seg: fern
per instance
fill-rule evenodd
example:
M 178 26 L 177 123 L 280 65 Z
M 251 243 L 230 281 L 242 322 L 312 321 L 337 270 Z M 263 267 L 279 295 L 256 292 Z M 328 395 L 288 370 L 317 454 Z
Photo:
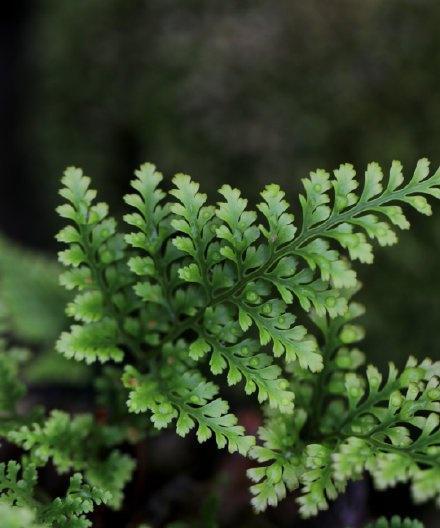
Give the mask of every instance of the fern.
M 439 497 L 438 471 L 440 394 L 438 376 L 440 365 L 427 359 L 419 363 L 413 358 L 409 358 L 403 371 L 399 372 L 394 365 L 390 364 L 388 377 L 384 381 L 378 370 L 370 365 L 363 371 L 364 355 L 354 346 L 363 336 L 363 330 L 353 322 L 364 310 L 357 303 L 349 302 L 346 314 L 333 319 L 315 314 L 313 318 L 323 335 L 322 355 L 326 358 L 326 367 L 321 373 L 318 380 L 311 380 L 306 377 L 293 382 L 302 396 L 303 414 L 309 411 L 308 424 L 299 430 L 306 433 L 299 439 L 281 434 L 281 440 L 264 460 L 260 454 L 260 447 L 254 448 L 250 455 L 267 465 L 249 471 L 250 479 L 267 484 L 271 467 L 267 462 L 281 461 L 277 476 L 292 467 L 288 457 L 294 456 L 296 461 L 295 476 L 289 489 L 302 488 L 298 500 L 303 516 L 308 517 L 328 507 L 328 501 L 336 498 L 345 488 L 348 481 L 361 478 L 365 470 L 371 473 L 376 487 L 382 489 L 404 482 L 410 482 L 414 498 L 418 502 Z M 261 494 L 261 483 L 251 487 L 255 508 L 262 511 L 268 505 L 276 504 L 284 494 L 271 501 Z M 270 413 L 266 427 L 273 429 L 274 416 Z M 348 298 L 354 292 L 346 292 Z
M 386 178 L 378 164 L 370 163 L 360 184 L 352 165 L 342 165 L 331 174 L 319 169 L 303 180 L 299 220 L 291 213 L 283 191 L 276 185 L 267 185 L 254 212 L 238 189 L 223 185 L 218 203 L 213 206 L 188 175 L 175 175 L 170 192 L 162 190 L 162 176 L 151 163 L 137 169 L 125 202 L 130 209 L 124 217 L 126 233 L 122 233 L 80 169 L 67 168 L 60 193 L 65 202 L 56 211 L 69 222 L 56 237 L 65 247 L 58 256 L 65 269 L 60 281 L 72 295 L 65 311 L 74 324 L 60 335 L 56 348 L 65 358 L 97 365 L 97 401 L 107 409 L 108 421 L 100 424 L 91 414 L 71 416 L 62 411 L 22 413 L 18 404 L 25 390 L 17 375 L 27 356 L 19 350 L 0 351 L 0 435 L 23 449 L 22 459 L 2 467 L 0 502 L 9 514 L 24 515 L 28 523 L 78 527 L 89 526 L 87 516 L 96 503 L 120 508 L 124 486 L 133 472 L 133 460 L 117 447 L 172 425 L 181 437 L 193 430 L 199 443 L 214 439 L 218 447 L 249 456 L 259 464 L 249 471 L 254 508 L 260 512 L 295 490 L 301 516 L 315 515 L 346 489 L 347 482 L 370 472 L 378 489 L 409 481 L 416 502 L 440 498 L 439 435 L 440 389 L 438 385 L 439 364 L 410 358 L 402 371 L 391 365 L 386 380 L 374 366 L 364 367 L 365 359 L 357 344 L 365 334 L 356 320 L 364 310 L 353 298 L 359 287 L 352 262 L 372 263 L 374 244 L 389 246 L 397 242 L 396 230 L 410 228 L 403 209 L 405 205 L 430 216 L 429 198 L 440 198 L 440 170 L 429 176 L 429 162 L 420 159 L 410 180 L 404 181 L 400 162 L 393 162 Z M 259 402 L 266 418 L 256 438 L 247 434 L 221 393 L 222 379 Z M 38 499 L 36 471 L 50 461 L 59 473 L 71 473 L 71 483 L 66 496 L 43 502 Z M 394 517 L 390 526 L 413 526 Z
M 30 426 L 24 426 L 12 432 L 6 437 L 11 441 L 22 448 L 30 452 L 30 460 L 34 463 L 35 467 L 44 466 L 50 459 L 61 474 L 70 471 L 82 471 L 88 483 L 107 492 L 111 498 L 106 501 L 117 509 L 123 500 L 121 491 L 131 476 L 133 469 L 133 461 L 127 456 L 115 450 L 106 458 L 101 461 L 99 455 L 102 450 L 121 442 L 124 438 L 121 430 L 103 426 L 97 427 L 91 415 L 78 415 L 72 419 L 69 415 L 60 411 L 53 411 L 49 417 L 42 423 L 35 423 Z
M 394 516 L 389 520 L 382 518 L 375 522 L 368 525 L 366 528 L 423 528 L 423 524 L 418 521 L 407 518 L 403 519 L 397 516 Z
M 8 348 L 4 339 L 0 353 L 0 437 L 17 446 L 24 452 L 20 461 L 11 460 L 6 463 L 0 463 L 0 526 L 39 528 L 47 527 L 58 528 L 86 528 L 92 525 L 87 517 L 97 504 L 105 504 L 113 508 L 120 508 L 123 496 L 122 491 L 134 470 L 134 460 L 112 447 L 127 439 L 127 430 L 123 425 L 109 426 L 98 424 L 91 415 L 80 415 L 72 417 L 61 411 L 54 411 L 48 416 L 39 408 L 31 409 L 29 413 L 23 415 L 21 401 L 27 391 L 21 380 L 23 370 L 30 356 L 27 351 L 15 348 Z M 71 473 L 70 483 L 65 496 L 42 500 L 43 494 L 38 481 L 38 470 L 46 465 L 50 460 L 59 474 Z
M 8 513 L 12 520 L 18 516 L 30 523 L 34 521 L 42 526 L 50 526 L 56 528 L 86 528 L 92 525 L 86 517 L 94 508 L 94 504 L 106 503 L 109 499 L 109 495 L 82 482 L 81 474 L 76 474 L 71 477 L 68 489 L 64 497 L 59 497 L 48 503 L 41 503 L 33 496 L 37 479 L 36 467 L 27 461 L 22 464 L 10 462 L 6 465 L 0 463 L 0 482 L 1 504 L 5 507 L 9 506 Z M 29 524 L 34 528 L 34 524 Z
M 354 272 L 339 250 L 329 247 L 333 240 L 347 251 L 350 258 L 371 262 L 372 247 L 366 238 L 375 239 L 382 245 L 394 243 L 397 239 L 389 223 L 407 229 L 408 223 L 396 202 L 408 203 L 424 214 L 431 213 L 425 195 L 438 195 L 439 174 L 428 178 L 428 163 L 421 159 L 410 182 L 402 186 L 401 166 L 396 162 L 392 165 L 387 186 L 383 189 L 381 168 L 376 164 L 370 164 L 365 175 L 365 184 L 360 196 L 354 194 L 358 185 L 353 168 L 346 164 L 336 170 L 333 178 L 321 169 L 304 181 L 305 193 L 301 198 L 303 218 L 301 229 L 297 230 L 282 191 L 274 184 L 262 191 L 262 202 L 258 205 L 263 225 L 257 225 L 257 214 L 247 209 L 247 202 L 237 190 L 225 185 L 219 190 L 223 199 L 216 207 L 207 205 L 207 198 L 187 175 L 176 175 L 170 195 L 175 201 L 165 202 L 166 193 L 160 189 L 162 177 L 151 164 L 143 165 L 132 182 L 133 192 L 124 199 L 135 210 L 123 219 L 136 230 L 125 236 L 126 247 L 104 203 L 94 203 L 96 193 L 90 187 L 90 180 L 78 169 L 68 168 L 64 177 L 62 195 L 67 201 L 57 211 L 73 223 L 60 232 L 57 239 L 68 244 L 68 249 L 60 253 L 61 262 L 73 268 L 62 277 L 63 284 L 81 291 L 68 307 L 68 313 L 79 322 L 61 336 L 57 349 L 66 356 L 91 362 L 122 361 L 125 356 L 130 366 L 124 375 L 127 388 L 136 383 L 129 397 L 129 407 L 132 412 L 149 411 L 156 426 L 162 427 L 176 419 L 179 433 L 184 434 L 197 424 L 200 441 L 214 434 L 219 444 L 246 452 L 252 439 L 245 439 L 239 447 L 236 438 L 244 435 L 222 400 L 215 399 L 218 389 L 200 376 L 197 365 L 208 358 L 211 371 L 215 376 L 226 370 L 228 383 L 232 385 L 244 380 L 246 393 L 258 392 L 258 400 L 286 412 L 293 411 L 293 394 L 274 359 L 283 356 L 287 365 L 297 361 L 301 367 L 318 373 L 323 367 L 322 355 L 317 351 L 316 342 L 288 308 L 296 299 L 306 311 L 313 307 L 319 314 L 340 315 L 347 307 L 335 288 L 352 287 L 356 281 Z M 186 388 L 179 382 L 196 378 Z M 258 342 L 252 336 L 252 327 L 258 330 Z M 177 358 L 172 366 L 167 360 L 171 354 Z M 191 394 L 201 402 L 185 400 Z M 268 345 L 273 353 L 262 352 Z M 196 337 L 188 341 L 188 331 Z M 190 354 L 180 352 L 187 346 Z M 330 189 L 335 193 L 331 204 Z

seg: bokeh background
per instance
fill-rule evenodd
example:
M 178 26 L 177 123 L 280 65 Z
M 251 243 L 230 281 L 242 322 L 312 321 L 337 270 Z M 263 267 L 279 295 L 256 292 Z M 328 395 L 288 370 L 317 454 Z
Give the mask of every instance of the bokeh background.
M 252 203 L 265 183 L 278 182 L 284 187 L 295 211 L 302 177 L 318 166 L 330 170 L 342 162 L 352 162 L 360 172 L 372 160 L 388 166 L 393 159 L 400 159 L 409 173 L 419 157 L 429 157 L 435 170 L 440 162 L 440 2 L 436 0 L 277 0 L 232 1 L 172 0 L 40 0 L 36 2 L 17 0 L 2 7 L 0 46 L 0 294 L 10 309 L 16 336 L 43 352 L 51 352 L 53 341 L 65 322 L 62 307 L 66 296 L 57 286 L 54 235 L 60 224 L 54 213 L 60 176 L 66 165 L 80 165 L 89 174 L 117 216 L 123 212 L 121 196 L 127 189 L 133 170 L 143 161 L 153 161 L 169 178 L 176 172 L 188 172 L 214 200 L 216 189 L 224 182 L 241 187 Z M 409 354 L 440 359 L 440 207 L 435 206 L 433 219 L 412 217 L 413 230 L 400 236 L 400 245 L 377 252 L 375 265 L 358 269 L 364 288 L 359 297 L 367 305 L 365 350 L 370 360 L 384 367 L 390 358 L 401 365 Z M 393 510 L 393 504 L 413 513 L 404 488 L 380 498 L 373 496 L 378 514 Z M 276 521 L 252 521 L 252 526 L 297 526 L 280 513 Z M 50 379 L 47 362 L 33 365 L 35 379 Z M 66 373 L 69 382 L 82 379 L 80 370 L 73 366 Z M 425 517 L 431 515 L 428 508 L 413 510 Z

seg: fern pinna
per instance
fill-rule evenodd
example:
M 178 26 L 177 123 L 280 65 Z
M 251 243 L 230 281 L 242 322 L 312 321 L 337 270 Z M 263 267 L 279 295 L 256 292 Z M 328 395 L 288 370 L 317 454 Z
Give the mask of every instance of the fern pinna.
M 68 247 L 58 254 L 67 269 L 60 278 L 64 287 L 78 292 L 66 310 L 76 322 L 60 337 L 56 348 L 64 356 L 88 363 L 106 363 L 97 385 L 98 395 L 109 404 L 114 420 L 134 421 L 139 429 L 174 427 L 182 437 L 194 429 L 199 443 L 213 437 L 219 447 L 256 459 L 258 465 L 249 471 L 254 508 L 258 511 L 275 504 L 294 489 L 302 516 L 314 515 L 345 489 L 347 482 L 370 472 L 378 489 L 410 480 L 415 501 L 440 498 L 439 363 L 409 359 L 402 372 L 391 364 L 386 378 L 373 366 L 364 367 L 364 354 L 356 347 L 364 332 L 355 320 L 364 310 L 353 298 L 359 286 L 351 262 L 372 263 L 374 241 L 384 247 L 397 242 L 396 230 L 410 228 L 401 206 L 407 205 L 428 216 L 432 212 L 427 198 L 440 198 L 440 170 L 429 176 L 429 161 L 421 159 L 409 181 L 404 181 L 401 163 L 393 162 L 386 179 L 378 163 L 369 164 L 360 185 L 352 165 L 343 164 L 331 174 L 319 169 L 303 180 L 304 192 L 300 197 L 301 219 L 296 221 L 278 184 L 269 185 L 261 192 L 261 202 L 253 212 L 239 190 L 223 185 L 217 205 L 209 205 L 198 184 L 182 173 L 175 176 L 169 193 L 161 189 L 162 176 L 151 163 L 142 165 L 131 184 L 134 192 L 124 197 L 130 211 L 124 217 L 126 235 L 118 227 L 80 169 L 67 168 L 60 193 L 65 202 L 57 212 L 70 223 L 56 237 Z M 255 395 L 266 417 L 256 439 L 241 426 L 214 382 L 223 374 L 229 386 L 238 385 L 248 395 Z M 34 453 L 37 462 L 57 455 L 44 441 L 52 435 L 51 422 L 62 428 L 64 416 L 54 413 L 42 424 L 27 425 L 8 433 L 11 440 Z M 101 486 L 93 465 L 76 453 L 67 455 L 60 469 L 74 468 L 93 489 L 105 491 L 97 499 L 119 505 L 121 487 Z M 14 490 L 11 481 L 18 470 L 4 467 L 0 490 Z M 110 433 L 101 433 L 109 450 L 116 442 Z M 93 434 L 93 422 L 83 417 L 85 425 L 77 428 Z M 417 526 L 399 520 L 395 518 L 389 526 Z M 126 459 L 123 483 L 127 480 L 132 465 Z M 124 400 L 131 416 L 124 414 Z

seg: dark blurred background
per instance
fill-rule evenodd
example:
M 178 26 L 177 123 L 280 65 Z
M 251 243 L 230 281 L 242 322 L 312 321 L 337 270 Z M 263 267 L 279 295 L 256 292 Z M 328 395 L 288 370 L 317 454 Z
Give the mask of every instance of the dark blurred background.
M 438 146 L 440 139 L 440 2 L 436 0 L 340 0 L 276 1 L 125 0 L 14 1 L 2 7 L 0 54 L 0 179 L 0 231 L 12 241 L 52 256 L 56 251 L 53 236 L 59 225 L 54 211 L 60 175 L 67 165 L 79 165 L 91 176 L 117 216 L 123 210 L 121 196 L 126 191 L 133 171 L 142 161 L 152 161 L 169 177 L 176 172 L 188 172 L 215 199 L 215 190 L 225 181 L 240 187 L 252 202 L 267 182 L 281 183 L 296 210 L 300 179 L 319 166 L 330 171 L 342 162 L 353 162 L 360 172 L 372 159 L 388 166 L 392 159 L 400 159 L 409 174 L 420 157 L 429 157 L 436 169 L 440 161 Z M 365 287 L 359 298 L 367 305 L 365 349 L 369 358 L 384 367 L 390 358 L 401 364 L 409 354 L 440 358 L 438 325 L 440 314 L 440 208 L 436 206 L 433 219 L 411 217 L 414 229 L 401 235 L 399 246 L 378 251 L 375 266 L 358 268 Z M 8 270 L 9 243 L 4 242 L 0 267 Z

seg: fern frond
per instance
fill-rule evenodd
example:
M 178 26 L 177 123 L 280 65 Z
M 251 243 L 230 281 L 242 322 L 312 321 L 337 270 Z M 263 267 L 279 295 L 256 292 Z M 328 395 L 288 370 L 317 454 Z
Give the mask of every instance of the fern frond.
M 155 426 L 160 429 L 167 426 L 170 422 L 176 419 L 176 432 L 181 436 L 186 436 L 191 429 L 197 426 L 197 437 L 200 442 L 204 442 L 214 435 L 219 448 L 227 446 L 230 452 L 238 451 L 242 454 L 246 454 L 254 443 L 253 437 L 245 436 L 245 432 L 242 426 L 237 425 L 237 419 L 234 415 L 229 413 L 229 407 L 226 401 L 216 397 L 218 393 L 218 387 L 211 382 L 207 382 L 197 371 L 190 371 L 182 370 L 178 379 L 172 376 L 163 378 L 160 382 L 152 376 L 142 375 L 132 367 L 127 367 L 123 379 L 125 385 L 130 390 L 128 402 L 128 407 L 131 412 L 137 413 L 151 411 L 151 419 Z
M 67 202 L 57 208 L 57 212 L 72 223 L 58 233 L 57 240 L 69 246 L 58 254 L 61 263 L 72 269 L 64 273 L 61 280 L 68 289 L 77 289 L 81 291 L 68 306 L 67 313 L 83 324 L 71 326 L 71 332 L 63 332 L 57 345 L 58 351 L 69 358 L 84 359 L 89 363 L 96 361 L 105 362 L 109 360 L 121 361 L 124 355 L 123 346 L 129 347 L 132 353 L 136 354 L 138 350 L 137 342 L 127 329 L 127 317 L 133 307 L 134 301 L 127 288 L 131 283 L 124 259 L 125 244 L 122 236 L 116 233 L 116 221 L 108 215 L 108 206 L 104 203 L 95 203 L 96 191 L 90 188 L 90 179 L 82 174 L 82 170 L 71 167 L 66 170 L 62 182 L 64 186 L 59 193 Z
M 276 415 L 269 418 L 264 427 L 259 428 L 258 435 L 263 444 L 254 447 L 250 453 L 250 457 L 265 465 L 248 470 L 248 476 L 255 483 L 250 488 L 253 495 L 252 504 L 257 512 L 264 511 L 268 505 L 275 506 L 285 497 L 288 491 L 292 491 L 299 487 L 300 477 L 304 473 L 303 446 L 300 441 L 300 433 L 306 419 L 305 413 L 297 410 L 292 418 L 285 415 Z
M 10 462 L 6 465 L 0 463 L 0 521 L 5 516 L 5 522 L 9 522 L 11 527 L 18 526 L 25 528 L 41 528 L 49 526 L 55 528 L 89 528 L 92 522 L 87 519 L 86 515 L 93 511 L 95 505 L 106 503 L 110 498 L 108 493 L 83 483 L 81 475 L 77 473 L 71 477 L 69 487 L 64 497 L 57 497 L 52 501 L 44 504 L 34 497 L 37 474 L 35 466 L 27 462 L 20 464 L 16 462 Z M 25 523 L 17 526 L 18 521 Z
M 0 463 L 0 501 L 26 508 L 34 508 L 36 504 L 33 494 L 37 481 L 37 474 L 36 467 L 31 463 L 27 461 L 21 465 L 15 461 L 10 461 L 7 463 Z
M 103 457 L 102 452 L 109 449 L 114 445 L 124 439 L 123 431 L 109 426 L 105 427 L 97 427 L 91 415 L 79 415 L 72 418 L 66 413 L 59 411 L 53 411 L 49 417 L 41 424 L 36 422 L 30 426 L 23 426 L 7 434 L 7 439 L 30 453 L 30 460 L 35 467 L 44 466 L 50 459 L 61 474 L 71 471 L 82 472 L 89 484 L 104 491 L 107 495 L 106 503 L 117 509 L 121 504 L 123 488 L 130 478 L 134 468 L 134 463 L 132 459 L 116 450 L 111 451 L 108 456 Z
M 408 518 L 401 518 L 398 516 L 393 516 L 390 520 L 383 517 L 376 521 L 367 525 L 366 528 L 424 528 L 424 525 L 419 521 Z
M 258 401 L 261 403 L 267 400 L 272 408 L 278 408 L 285 413 L 293 411 L 294 394 L 288 390 L 288 382 L 280 377 L 281 371 L 280 367 L 274 364 L 271 357 L 264 353 L 258 353 L 259 345 L 255 340 L 247 339 L 239 343 L 226 346 L 219 341 L 205 334 L 203 338 L 196 341 L 191 345 L 190 354 L 194 359 L 199 355 L 211 351 L 209 366 L 213 374 L 219 374 L 228 369 L 227 381 L 230 386 L 237 384 L 243 379 L 245 383 L 245 394 L 251 394 L 258 390 Z
M 331 461 L 332 449 L 328 446 L 317 444 L 310 444 L 306 447 L 305 456 L 305 470 L 301 477 L 302 489 L 302 493 L 298 500 L 300 507 L 300 513 L 305 517 L 309 517 L 317 514 L 319 510 L 324 510 L 328 508 L 328 500 L 334 500 L 345 488 L 345 482 L 341 482 L 335 479 L 332 473 Z
M 61 281 L 69 288 L 80 291 L 66 311 L 77 322 L 59 338 L 58 350 L 67 357 L 88 362 L 119 361 L 130 413 L 146 413 L 151 423 L 160 429 L 174 423 L 178 434 L 184 435 L 194 428 L 200 442 L 215 436 L 218 446 L 246 453 L 255 442 L 238 423 L 216 385 L 205 376 L 225 374 L 228 385 L 244 384 L 244 391 L 269 404 L 272 423 L 297 420 L 291 417 L 295 392 L 299 418 L 306 422 L 296 437 L 305 439 L 305 454 L 292 445 L 297 461 L 293 472 L 285 447 L 271 448 L 267 460 L 283 461 L 270 478 L 263 470 L 256 492 L 258 509 L 275 502 L 289 489 L 301 483 L 304 489 L 301 505 L 306 516 L 314 512 L 313 500 L 322 508 L 346 483 L 317 459 L 351 450 L 350 442 L 364 441 L 384 467 L 384 458 L 405 436 L 400 423 L 382 425 L 393 416 L 383 409 L 393 396 L 390 387 L 401 378 L 397 377 L 382 387 L 377 371 L 368 367 L 367 383 L 379 379 L 378 392 L 364 392 L 364 378 L 357 373 L 364 357 L 354 344 L 363 337 L 363 331 L 354 321 L 362 309 L 349 298 L 358 285 L 351 261 L 373 262 L 373 241 L 385 247 L 398 241 L 394 230 L 410 227 L 401 206 L 409 205 L 423 214 L 431 214 L 427 198 L 440 198 L 440 170 L 430 176 L 428 161 L 420 160 L 411 179 L 404 183 L 401 164 L 393 161 L 386 182 L 381 168 L 375 163 L 368 165 L 361 185 L 351 164 L 342 165 L 331 174 L 319 169 L 304 180 L 300 220 L 296 226 L 284 193 L 276 184 L 265 187 L 256 211 L 251 210 L 241 192 L 225 184 L 219 191 L 221 199 L 215 206 L 188 175 L 176 174 L 170 193 L 161 190 L 162 176 L 151 163 L 141 166 L 131 184 L 134 192 L 124 198 L 133 211 L 123 217 L 133 232 L 120 236 L 105 204 L 96 203 L 89 179 L 78 169 L 67 169 L 61 194 L 68 201 L 57 211 L 71 223 L 57 238 L 69 246 L 59 257 L 70 268 Z M 431 408 L 420 394 L 416 399 L 421 408 L 408 418 L 436 447 L 434 419 L 423 416 Z M 297 323 L 302 311 L 311 316 L 322 336 L 315 338 L 312 326 Z M 425 455 L 425 441 L 420 441 L 416 458 L 416 467 Z M 384 469 L 380 477 L 377 464 L 375 480 L 393 481 Z M 376 424 L 384 426 L 367 439 L 363 437 Z M 386 443 L 388 452 L 379 456 L 377 442 Z M 357 465 L 363 469 L 370 466 L 368 460 Z M 433 380 L 425 392 L 436 388 Z M 277 484 L 277 492 L 268 488 Z
M 388 377 L 384 380 L 382 374 L 370 364 L 363 373 L 364 356 L 355 346 L 363 337 L 364 331 L 354 320 L 363 313 L 363 307 L 349 299 L 355 291 L 347 291 L 348 312 L 333 319 L 327 315 L 314 313 L 311 318 L 323 334 L 321 350 L 325 368 L 316 376 L 294 368 L 295 380 L 292 385 L 297 395 L 298 410 L 309 410 L 310 415 L 301 431 L 301 440 L 306 443 L 299 453 L 303 469 L 297 472 L 297 485 L 302 487 L 298 499 L 301 515 L 308 517 L 328 507 L 328 501 L 334 499 L 345 487 L 348 481 L 361 478 L 366 470 L 372 475 L 376 488 L 381 489 L 395 485 L 400 482 L 410 482 L 414 498 L 418 502 L 439 498 L 440 479 L 438 454 L 440 450 L 439 423 L 440 404 L 439 365 L 427 359 L 419 363 L 411 357 L 401 373 L 390 364 Z M 265 466 L 251 470 L 263 475 L 271 459 L 261 459 Z M 263 510 L 270 502 L 264 499 L 257 506 Z M 281 470 L 288 465 L 286 459 L 280 458 Z M 272 428 L 273 417 L 268 417 L 267 427 Z M 252 485 L 251 490 L 258 495 L 258 490 Z
M 410 227 L 402 208 L 408 205 L 424 215 L 431 215 L 430 198 L 440 198 L 440 170 L 429 176 L 429 162 L 420 159 L 411 178 L 405 183 L 400 162 L 393 162 L 386 179 L 378 163 L 369 164 L 363 178 L 358 178 L 351 164 L 343 164 L 331 174 L 319 169 L 304 179 L 298 222 L 291 213 L 283 191 L 276 185 L 267 185 L 254 212 L 240 191 L 226 184 L 219 191 L 221 200 L 212 206 L 189 175 L 176 174 L 169 194 L 161 188 L 162 176 L 151 163 L 141 166 L 131 184 L 133 192 L 124 198 L 131 211 L 123 217 L 131 232 L 123 235 L 80 169 L 70 168 L 65 172 L 60 193 L 66 202 L 56 210 L 68 223 L 56 237 L 67 247 L 58 255 L 66 269 L 60 282 L 75 293 L 65 312 L 75 323 L 58 338 L 57 349 L 63 356 L 87 363 L 110 363 L 105 369 L 98 364 L 97 401 L 110 409 L 104 424 L 89 414 L 71 416 L 62 411 L 29 413 L 19 404 L 24 392 L 19 368 L 27 356 L 23 351 L 0 345 L 0 435 L 23 451 L 22 459 L 0 464 L 0 513 L 12 527 L 18 521 L 30 528 L 86 528 L 92 524 L 88 517 L 97 504 L 120 508 L 124 489 L 134 470 L 134 461 L 117 448 L 125 442 L 137 443 L 148 431 L 148 423 L 159 430 L 172 425 L 181 437 L 193 430 L 199 443 L 214 438 L 218 447 L 250 456 L 260 465 L 248 471 L 256 511 L 275 505 L 294 489 L 302 517 L 315 515 L 343 492 L 348 482 L 370 473 L 377 489 L 409 481 L 416 503 L 435 498 L 440 504 L 440 363 L 410 358 L 401 372 L 391 363 L 387 378 L 373 366 L 364 367 L 364 354 L 357 348 L 365 333 L 357 321 L 364 309 L 351 299 L 359 287 L 352 262 L 372 263 L 374 243 L 387 247 L 397 242 L 396 230 Z M 264 421 L 258 432 L 258 443 L 240 424 L 210 376 L 224 375 L 229 386 L 241 387 L 263 405 Z M 66 494 L 53 499 L 40 492 L 37 473 L 50 462 L 57 473 L 71 475 Z M 374 526 L 415 528 L 419 522 L 396 518 L 378 521 Z
M 76 473 L 71 477 L 68 489 L 65 497 L 58 497 L 52 501 L 49 505 L 43 506 L 40 514 L 41 518 L 51 526 L 58 528 L 88 528 L 93 525 L 86 517 L 87 514 L 93 512 L 95 505 L 105 504 L 109 501 L 110 497 L 108 493 L 84 483 L 80 474 Z

